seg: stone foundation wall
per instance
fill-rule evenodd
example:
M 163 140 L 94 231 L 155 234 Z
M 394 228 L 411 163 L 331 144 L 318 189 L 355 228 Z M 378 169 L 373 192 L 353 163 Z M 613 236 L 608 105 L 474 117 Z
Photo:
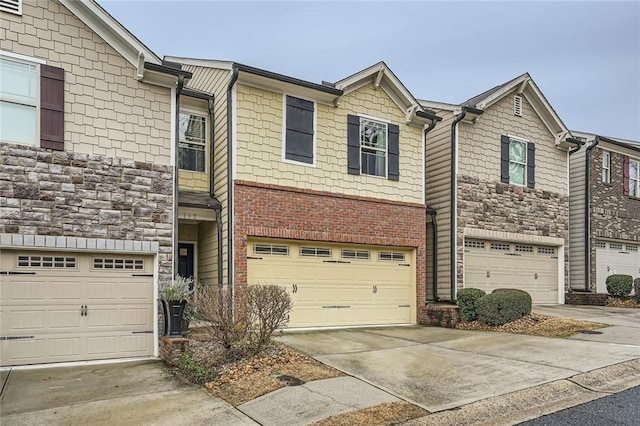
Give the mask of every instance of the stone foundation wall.
M 561 238 L 568 244 L 568 226 L 569 204 L 567 195 L 496 182 L 489 182 L 466 176 L 458 176 L 458 195 L 458 225 L 457 242 L 458 246 L 457 259 L 458 263 L 457 274 L 458 287 L 461 288 L 463 281 L 464 227 L 526 235 Z M 568 250 L 565 250 L 565 288 L 568 288 Z
M 172 166 L 94 155 L 44 150 L 40 148 L 0 143 L 0 234 L 38 235 L 43 236 L 95 238 L 123 241 L 145 241 L 158 243 L 159 265 L 159 279 L 171 278 L 172 258 Z

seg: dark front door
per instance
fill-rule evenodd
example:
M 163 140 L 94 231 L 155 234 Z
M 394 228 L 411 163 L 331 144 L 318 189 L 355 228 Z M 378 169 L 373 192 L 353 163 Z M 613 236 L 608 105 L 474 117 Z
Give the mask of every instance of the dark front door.
M 185 277 L 194 277 L 194 244 L 186 243 L 179 243 L 178 270 L 178 275 Z

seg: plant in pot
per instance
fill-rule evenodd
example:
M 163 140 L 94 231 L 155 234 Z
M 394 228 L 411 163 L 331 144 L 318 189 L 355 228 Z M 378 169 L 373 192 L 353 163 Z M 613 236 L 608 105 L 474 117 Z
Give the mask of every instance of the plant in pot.
M 182 333 L 182 325 L 183 315 L 189 299 L 193 292 L 193 278 L 189 277 L 184 277 L 177 275 L 173 280 L 164 284 L 161 289 L 161 299 L 164 321 L 164 329 L 163 335 L 171 337 L 181 337 Z

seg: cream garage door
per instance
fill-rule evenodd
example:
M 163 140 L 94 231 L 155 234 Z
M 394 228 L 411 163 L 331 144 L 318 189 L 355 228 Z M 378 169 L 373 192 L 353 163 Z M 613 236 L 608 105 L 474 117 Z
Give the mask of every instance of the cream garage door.
M 638 244 L 626 244 L 614 242 L 596 241 L 596 265 L 597 293 L 607 293 L 606 284 L 606 280 L 609 275 L 616 274 L 622 274 L 631 275 L 634 279 L 640 277 L 640 249 Z
M 385 248 L 365 246 L 337 245 L 315 242 L 250 240 L 248 246 L 248 265 L 247 284 L 275 284 L 284 286 L 292 298 L 293 306 L 288 327 L 346 326 L 415 323 L 415 274 L 413 250 L 404 248 Z
M 149 356 L 154 354 L 153 313 L 153 258 L 148 256 L 105 254 L 52 253 L 3 250 L 0 254 L 0 362 L 1 366 L 129 357 Z
M 480 288 L 488 293 L 498 288 L 516 288 L 526 291 L 531 295 L 533 303 L 540 304 L 551 304 L 558 303 L 558 247 L 539 246 L 521 243 L 513 243 L 501 241 L 492 241 L 472 240 L 466 239 L 465 243 L 464 260 L 464 288 Z

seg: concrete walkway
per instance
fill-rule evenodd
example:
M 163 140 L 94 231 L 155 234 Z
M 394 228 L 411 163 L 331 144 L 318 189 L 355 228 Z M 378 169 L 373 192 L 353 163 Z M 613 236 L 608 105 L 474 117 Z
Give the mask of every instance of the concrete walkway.
M 213 424 L 236 425 L 252 425 L 253 421 L 224 401 L 215 397 L 205 389 L 178 381 L 168 372 L 161 360 L 110 364 L 47 368 L 3 370 L 0 379 L 0 386 L 4 386 L 0 395 L 0 424 L 7 425 L 120 425 L 209 425 Z
M 367 383 L 437 414 L 421 419 L 413 424 L 511 424 L 515 417 L 522 421 L 593 399 L 640 384 L 640 344 L 638 340 L 640 320 L 637 310 L 581 307 L 535 307 L 533 311 L 558 316 L 584 319 L 613 325 L 601 334 L 580 334 L 570 339 L 565 339 L 415 326 L 286 333 L 278 340 Z M 502 405 L 502 419 L 496 417 L 495 409 Z M 254 411 L 252 417 L 261 422 L 260 413 Z M 271 394 L 261 397 L 268 401 Z M 489 420 L 484 423 L 477 419 Z

